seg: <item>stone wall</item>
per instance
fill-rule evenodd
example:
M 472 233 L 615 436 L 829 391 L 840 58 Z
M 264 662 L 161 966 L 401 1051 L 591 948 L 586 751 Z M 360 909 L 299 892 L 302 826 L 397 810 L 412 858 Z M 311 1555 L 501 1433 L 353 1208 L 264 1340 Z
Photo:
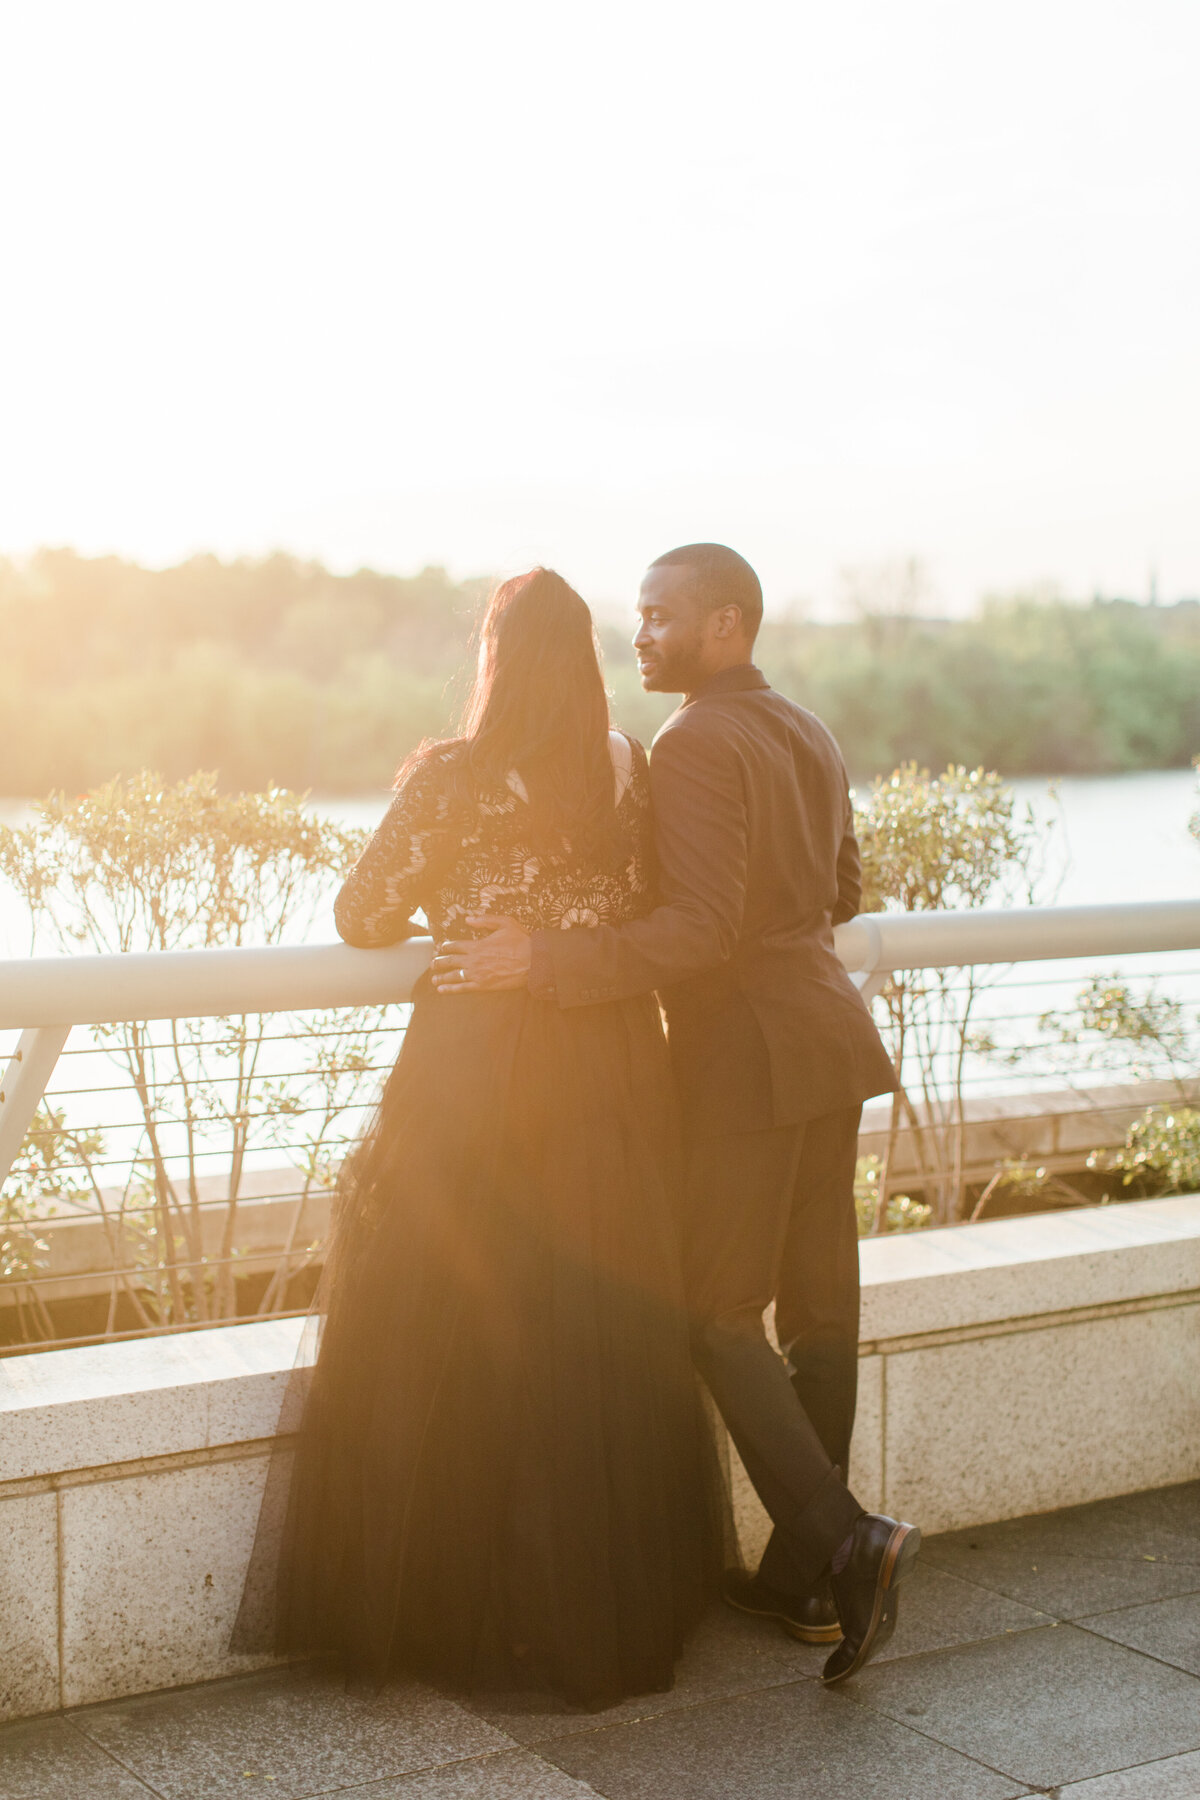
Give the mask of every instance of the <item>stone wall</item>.
M 230 1656 L 227 1645 L 253 1537 L 272 1441 L 302 1322 L 286 1319 L 0 1360 L 0 1717 L 11 1717 L 211 1678 L 255 1666 L 252 1658 Z
M 1200 1477 L 1200 1197 L 1104 1207 L 867 1241 L 861 1245 L 864 1283 L 861 1400 L 851 1479 L 864 1502 L 915 1520 L 932 1532 Z M 0 1360 L 0 1717 L 13 1717 L 207 1679 L 255 1666 L 227 1651 L 286 1382 L 296 1358 L 300 1321 L 275 1321 Z M 735 1471 L 743 1545 L 752 1557 L 765 1533 L 761 1510 Z

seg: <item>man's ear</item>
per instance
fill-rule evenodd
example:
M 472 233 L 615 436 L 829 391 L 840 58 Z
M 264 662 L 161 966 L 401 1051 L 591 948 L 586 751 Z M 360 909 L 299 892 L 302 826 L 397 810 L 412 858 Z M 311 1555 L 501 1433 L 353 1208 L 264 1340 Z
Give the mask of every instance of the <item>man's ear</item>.
M 713 623 L 713 635 L 719 639 L 727 639 L 741 631 L 742 625 L 742 613 L 740 607 L 732 604 L 715 610 L 711 616 Z

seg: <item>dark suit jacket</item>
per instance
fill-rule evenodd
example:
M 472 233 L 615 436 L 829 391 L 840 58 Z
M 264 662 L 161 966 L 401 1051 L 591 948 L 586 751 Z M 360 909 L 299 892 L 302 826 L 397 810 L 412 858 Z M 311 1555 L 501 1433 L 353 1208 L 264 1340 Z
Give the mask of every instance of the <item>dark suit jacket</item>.
M 798 1123 L 895 1089 L 895 1073 L 866 1006 L 835 953 L 831 926 L 856 914 L 861 892 L 861 867 L 844 764 L 834 738 L 814 715 L 772 690 L 759 670 L 748 664 L 715 676 L 672 715 L 655 739 L 650 768 L 662 903 L 645 918 L 614 926 L 535 933 L 530 987 L 568 1007 L 659 990 L 682 1098 L 694 1130 L 745 1131 Z

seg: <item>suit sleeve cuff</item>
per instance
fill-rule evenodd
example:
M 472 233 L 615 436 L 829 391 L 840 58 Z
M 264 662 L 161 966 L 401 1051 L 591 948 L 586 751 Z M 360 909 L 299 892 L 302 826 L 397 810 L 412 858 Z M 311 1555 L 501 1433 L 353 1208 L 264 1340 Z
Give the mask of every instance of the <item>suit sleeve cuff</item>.
M 531 963 L 527 981 L 528 990 L 535 995 L 548 998 L 556 996 L 557 980 L 553 957 L 549 945 L 549 933 L 545 929 L 532 933 L 531 944 Z

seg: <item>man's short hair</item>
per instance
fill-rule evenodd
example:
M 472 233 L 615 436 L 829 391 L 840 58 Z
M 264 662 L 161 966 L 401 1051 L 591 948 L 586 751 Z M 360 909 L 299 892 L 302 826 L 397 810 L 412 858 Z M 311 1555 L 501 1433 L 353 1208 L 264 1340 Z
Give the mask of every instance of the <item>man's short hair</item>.
M 656 558 L 649 567 L 680 566 L 689 570 L 691 588 L 701 606 L 711 612 L 728 605 L 737 606 L 741 611 L 743 628 L 752 641 L 762 621 L 763 605 L 761 584 L 754 570 L 742 556 L 727 546 L 714 543 L 696 543 L 675 548 Z

